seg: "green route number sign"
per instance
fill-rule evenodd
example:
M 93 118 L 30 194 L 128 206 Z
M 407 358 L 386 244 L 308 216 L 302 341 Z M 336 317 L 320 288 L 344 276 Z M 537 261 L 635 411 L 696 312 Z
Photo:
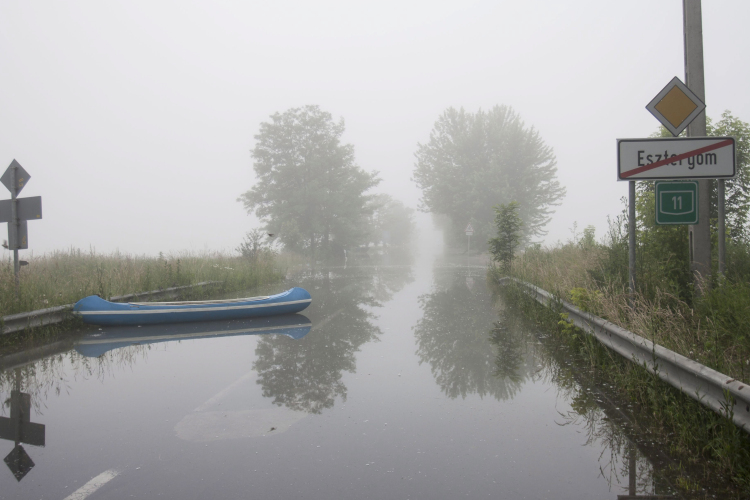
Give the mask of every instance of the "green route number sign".
M 655 182 L 656 220 L 656 224 L 661 225 L 686 225 L 698 223 L 698 207 L 697 203 L 698 195 L 698 185 L 697 181 L 686 181 L 682 182 Z

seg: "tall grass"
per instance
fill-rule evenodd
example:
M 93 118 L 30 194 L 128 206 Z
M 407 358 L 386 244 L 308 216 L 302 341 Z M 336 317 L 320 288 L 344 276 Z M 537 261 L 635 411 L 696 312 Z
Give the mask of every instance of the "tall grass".
M 19 289 L 16 293 L 12 259 L 0 263 L 0 316 L 73 303 L 85 296 L 97 294 L 105 298 L 114 296 L 192 284 L 205 281 L 222 281 L 220 290 L 225 291 L 248 289 L 254 286 L 279 280 L 284 277 L 289 260 L 270 253 L 251 258 L 216 252 L 208 252 L 200 254 L 186 253 L 165 255 L 161 254 L 157 257 L 137 256 L 120 253 L 104 254 L 76 249 L 70 249 L 28 258 L 29 265 L 21 267 Z
M 750 358 L 750 284 L 736 277 L 740 271 L 734 266 L 726 279 L 716 281 L 711 288 L 702 284 L 701 294 L 675 293 L 669 265 L 653 261 L 640 268 L 638 292 L 631 297 L 626 284 L 627 272 L 627 248 L 612 242 L 601 244 L 593 242 L 570 241 L 551 248 L 531 248 L 514 260 L 510 274 L 547 290 L 559 297 L 674 351 L 746 383 L 750 380 L 748 365 Z M 558 311 L 542 308 L 518 291 L 506 292 L 530 316 L 565 339 L 575 348 L 583 361 L 624 398 L 636 403 L 638 416 L 647 432 L 662 439 L 662 446 L 690 469 L 700 471 L 699 477 L 691 476 L 700 482 L 722 477 L 731 480 L 735 492 L 726 498 L 750 498 L 750 439 L 728 419 L 713 412 L 667 385 L 641 367 L 619 356 L 568 324 Z M 502 272 L 493 267 L 489 276 L 496 279 Z
M 750 285 L 744 282 L 722 281 L 688 302 L 673 290 L 670 280 L 655 272 L 648 276 L 639 276 L 648 293 L 639 292 L 631 296 L 621 273 L 613 273 L 613 250 L 611 246 L 596 244 L 583 245 L 578 242 L 573 241 L 551 248 L 528 250 L 514 260 L 510 274 L 545 289 L 559 297 L 665 347 L 737 379 L 750 382 Z M 629 298 L 634 307 L 629 306 Z

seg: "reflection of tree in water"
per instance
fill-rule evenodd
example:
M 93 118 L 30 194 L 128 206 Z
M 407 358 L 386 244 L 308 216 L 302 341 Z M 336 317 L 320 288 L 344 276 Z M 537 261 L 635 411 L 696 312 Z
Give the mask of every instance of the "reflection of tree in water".
M 601 476 L 607 480 L 611 489 L 627 493 L 631 479 L 638 494 L 671 494 L 674 490 L 662 473 L 657 473 L 653 462 L 668 460 L 665 454 L 658 448 L 644 449 L 640 431 L 632 429 L 633 423 L 617 403 L 612 401 L 608 390 L 590 373 L 580 369 L 587 364 L 570 347 L 554 337 L 539 336 L 543 342 L 534 348 L 534 361 L 538 368 L 535 375 L 550 385 L 555 386 L 561 399 L 569 402 L 571 409 L 560 413 L 559 426 L 575 426 L 586 438 L 584 445 L 602 449 L 599 459 Z M 503 314 L 509 329 L 529 331 L 533 328 L 522 314 L 509 308 Z M 649 442 L 654 439 L 646 435 L 645 440 Z M 510 352 L 506 358 L 512 359 Z M 629 477 L 633 468 L 633 478 Z
M 502 400 L 513 397 L 525 379 L 533 373 L 532 355 L 527 345 L 527 335 L 521 330 L 506 327 L 503 321 L 497 322 L 498 314 L 493 307 L 493 300 L 481 280 L 473 286 L 467 286 L 466 277 L 455 271 L 447 284 L 443 279 L 437 279 L 438 290 L 420 297 L 423 316 L 414 328 L 418 346 L 417 353 L 421 363 L 428 362 L 439 386 L 450 398 L 463 397 L 475 393 L 482 397 L 489 395 Z
M 489 336 L 490 342 L 496 347 L 494 375 L 502 379 L 506 379 L 516 385 L 520 386 L 528 372 L 527 365 L 529 364 L 527 340 L 519 334 L 517 329 L 509 328 L 503 316 L 500 321 L 495 322 Z
M 608 483 L 611 489 L 627 493 L 631 480 L 638 494 L 667 494 L 675 491 L 664 477 L 656 472 L 652 460 L 666 458 L 660 451 L 649 458 L 636 448 L 637 434 L 632 430 L 627 430 L 632 424 L 605 392 L 598 388 L 596 381 L 585 376 L 561 357 L 562 349 L 545 349 L 540 362 L 544 367 L 544 378 L 558 387 L 558 393 L 570 402 L 571 410 L 559 413 L 560 417 L 559 426 L 571 425 L 581 430 L 586 439 L 585 445 L 600 448 L 600 474 Z
M 401 266 L 397 267 L 376 267 L 373 271 L 372 296 L 380 304 L 389 301 L 393 295 L 402 289 L 408 284 L 414 281 L 414 275 L 410 266 Z
M 347 390 L 341 379 L 343 372 L 356 372 L 355 354 L 364 343 L 378 340 L 381 330 L 371 322 L 375 316 L 368 308 L 379 307 L 413 278 L 402 269 L 364 268 L 359 267 L 314 273 L 303 279 L 299 286 L 308 289 L 313 297 L 314 308 L 309 315 L 313 323 L 313 330 L 304 338 L 296 341 L 280 336 L 265 336 L 259 339 L 256 349 L 257 358 L 253 366 L 258 373 L 258 383 L 262 386 L 263 396 L 273 398 L 273 403 L 295 410 L 319 414 L 323 409 L 332 407 L 337 397 L 346 400 Z M 324 316 L 314 317 L 314 311 L 322 311 Z

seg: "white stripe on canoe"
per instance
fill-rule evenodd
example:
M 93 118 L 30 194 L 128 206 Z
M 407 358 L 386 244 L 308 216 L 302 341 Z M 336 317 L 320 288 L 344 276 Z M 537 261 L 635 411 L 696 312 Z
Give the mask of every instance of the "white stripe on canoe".
M 277 330 L 295 328 L 311 327 L 312 323 L 304 323 L 306 324 L 282 325 L 270 327 L 262 327 L 250 329 L 242 329 L 218 331 L 206 332 L 200 332 L 188 334 L 171 334 L 145 337 L 141 336 L 118 338 L 87 340 L 78 342 L 78 345 L 85 345 L 104 344 L 126 342 L 137 341 L 141 342 L 159 340 L 183 340 L 191 338 L 220 335 L 232 335 L 240 333 Z
M 128 302 L 128 304 L 133 305 L 196 305 L 226 303 L 244 302 L 264 300 L 271 298 L 271 296 L 260 296 L 256 297 L 243 298 L 231 299 L 223 299 L 199 301 L 183 301 L 161 302 Z
M 143 309 L 121 310 L 85 311 L 75 311 L 74 314 L 87 315 L 93 315 L 146 314 L 184 313 L 187 312 L 206 312 L 236 310 L 249 309 L 265 307 L 273 307 L 296 304 L 307 303 L 311 302 L 311 298 L 302 300 L 265 304 L 257 304 L 238 306 L 216 307 L 191 308 L 169 309 Z

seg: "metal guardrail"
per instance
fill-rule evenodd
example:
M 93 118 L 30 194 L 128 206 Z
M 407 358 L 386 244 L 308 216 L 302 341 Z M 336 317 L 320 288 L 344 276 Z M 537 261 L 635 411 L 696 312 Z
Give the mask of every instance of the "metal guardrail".
M 5 334 L 42 326 L 59 323 L 72 318 L 71 312 L 73 308 L 74 304 L 64 305 L 22 313 L 15 314 L 2 317 L 2 327 L 0 334 Z M 182 286 L 125 295 L 111 297 L 109 300 L 113 302 L 126 302 L 135 299 L 151 299 L 169 297 L 174 297 L 181 291 L 186 289 L 218 284 L 223 282 L 217 281 L 209 281 L 190 285 Z
M 559 304 L 575 326 L 592 335 L 601 343 L 624 357 L 644 367 L 664 381 L 719 414 L 732 419 L 734 423 L 746 432 L 750 433 L 750 386 L 650 341 L 640 336 L 603 319 L 581 310 L 575 306 L 559 299 L 543 289 L 517 279 L 506 277 L 499 280 L 502 285 L 512 281 L 524 287 L 529 295 L 542 305 L 549 306 Z

